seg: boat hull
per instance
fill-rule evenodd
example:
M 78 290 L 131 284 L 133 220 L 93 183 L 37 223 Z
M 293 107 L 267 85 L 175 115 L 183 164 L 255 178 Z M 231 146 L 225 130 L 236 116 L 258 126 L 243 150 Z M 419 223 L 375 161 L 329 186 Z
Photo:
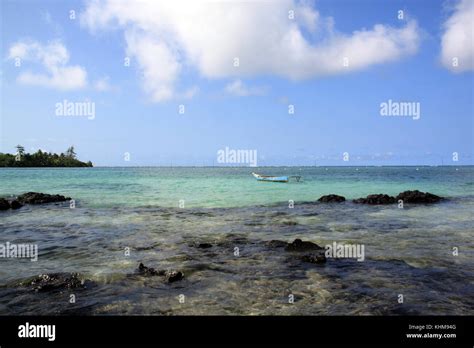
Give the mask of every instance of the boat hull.
M 259 181 L 272 182 L 284 182 L 282 183 L 288 182 L 289 179 L 288 176 L 281 176 L 277 177 L 271 176 L 264 176 L 254 173 L 252 173 L 255 178 Z

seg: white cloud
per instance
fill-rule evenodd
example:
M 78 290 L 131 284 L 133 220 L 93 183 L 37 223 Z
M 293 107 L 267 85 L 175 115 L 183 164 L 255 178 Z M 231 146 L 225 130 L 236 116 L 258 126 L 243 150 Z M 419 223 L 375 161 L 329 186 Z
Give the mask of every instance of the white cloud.
M 88 2 L 85 12 L 81 14 L 81 23 L 93 32 L 105 29 L 119 29 L 124 31 L 128 54 L 136 59 L 142 75 L 144 88 L 156 102 L 174 97 L 178 79 L 183 70 L 189 67 L 197 70 L 200 75 L 207 78 L 238 78 L 262 75 L 274 75 L 293 80 L 299 80 L 363 69 L 372 65 L 398 60 L 417 51 L 419 43 L 419 31 L 415 21 L 410 21 L 399 29 L 379 24 L 369 30 L 363 29 L 347 35 L 335 31 L 332 17 L 324 17 L 306 3 L 293 0 L 243 2 L 231 1 L 227 2 L 173 1 L 140 1 L 134 6 L 122 1 L 110 0 Z M 239 58 L 239 67 L 234 67 L 234 58 Z M 289 19 L 289 11 L 293 11 L 294 19 Z M 349 63 L 348 67 L 343 65 L 345 56 Z
M 144 88 L 151 96 L 154 101 L 162 101 L 172 97 L 174 89 L 174 84 L 178 76 L 181 69 L 181 64 L 178 56 L 160 37 L 156 37 L 137 30 L 131 30 L 126 33 L 127 50 L 127 54 L 136 58 L 142 70 L 142 75 Z
M 102 92 L 110 91 L 112 88 L 109 82 L 109 77 L 107 76 L 95 81 L 94 85 L 94 89 L 97 91 Z
M 69 57 L 69 53 L 66 47 L 59 41 L 52 41 L 45 45 L 35 41 L 20 41 L 10 46 L 8 57 L 10 59 L 20 59 L 20 62 L 27 61 L 31 61 L 41 64 L 47 73 L 33 73 L 29 71 L 21 72 L 16 81 L 24 84 L 41 86 L 63 90 L 77 89 L 86 86 L 87 76 L 85 69 L 80 66 L 68 66 Z
M 443 25 L 444 31 L 441 42 L 441 61 L 444 66 L 454 72 L 458 72 L 474 70 L 474 0 L 461 0 L 456 5 L 452 14 Z M 457 67 L 454 63 L 457 58 Z
M 243 82 L 239 79 L 237 79 L 226 86 L 225 89 L 229 94 L 237 96 L 249 96 L 254 95 L 258 96 L 263 95 L 266 93 L 266 88 L 262 87 L 249 87 L 245 86 Z

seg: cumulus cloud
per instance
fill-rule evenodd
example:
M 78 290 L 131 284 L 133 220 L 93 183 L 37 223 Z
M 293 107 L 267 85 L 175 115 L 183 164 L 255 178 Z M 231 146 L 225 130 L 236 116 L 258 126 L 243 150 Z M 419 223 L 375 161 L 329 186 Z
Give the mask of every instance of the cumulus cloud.
M 150 94 L 153 100 L 158 101 L 169 99 L 172 97 L 176 80 L 181 70 L 181 64 L 177 55 L 160 37 L 156 37 L 136 30 L 126 32 L 127 54 L 134 57 L 137 61 L 142 70 L 142 76 L 144 89 Z
M 87 3 L 86 9 L 81 15 L 81 24 L 94 32 L 104 30 L 123 30 L 128 54 L 135 59 L 142 76 L 144 88 L 154 101 L 167 100 L 175 95 L 179 77 L 185 68 L 193 68 L 204 78 L 238 78 L 263 75 L 272 75 L 294 80 L 299 80 L 363 69 L 372 65 L 394 61 L 416 52 L 419 45 L 419 31 L 415 22 L 411 21 L 399 28 L 378 24 L 371 29 L 362 29 L 349 34 L 336 32 L 333 18 L 324 16 L 306 3 L 294 0 L 242 2 L 158 1 L 141 1 L 134 6 L 122 1 L 110 0 L 94 0 Z M 236 57 L 239 64 L 235 65 Z
M 87 76 L 85 69 L 80 66 L 71 66 L 67 65 L 69 58 L 69 53 L 66 47 L 59 41 L 53 41 L 44 45 L 35 41 L 19 41 L 12 45 L 9 49 L 8 59 L 20 59 L 20 61 L 31 61 L 41 64 L 46 73 L 34 73 L 29 71 L 21 72 L 17 79 L 22 84 L 42 86 L 52 88 L 63 90 L 77 89 L 86 86 Z
M 462 0 L 457 2 L 451 15 L 443 25 L 444 31 L 441 42 L 441 61 L 444 66 L 454 72 L 460 72 L 474 70 L 474 0 Z
M 227 92 L 232 95 L 239 96 L 246 96 L 257 95 L 255 96 L 264 95 L 266 92 L 266 88 L 262 87 L 248 87 L 239 79 L 238 79 L 225 86 L 226 92 Z

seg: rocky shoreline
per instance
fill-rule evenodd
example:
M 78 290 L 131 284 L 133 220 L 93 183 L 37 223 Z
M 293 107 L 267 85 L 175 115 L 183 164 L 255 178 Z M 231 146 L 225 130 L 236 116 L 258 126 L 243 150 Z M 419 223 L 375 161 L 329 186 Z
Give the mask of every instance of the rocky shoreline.
M 234 236 L 230 235 L 223 241 L 195 241 L 187 246 L 203 254 L 217 252 L 224 252 L 233 248 L 237 245 L 256 245 L 265 252 L 282 255 L 286 261 L 294 267 L 304 267 L 304 264 L 325 265 L 327 261 L 324 248 L 313 242 L 297 238 L 290 242 L 280 240 L 260 241 L 249 240 L 244 236 Z M 65 291 L 73 289 L 85 289 L 95 286 L 95 282 L 78 273 L 47 273 L 28 278 L 14 285 L 33 292 Z M 427 192 L 415 191 L 403 191 L 395 197 L 384 194 L 373 194 L 366 197 L 352 200 L 354 204 L 379 205 L 394 204 L 401 200 L 405 203 L 422 204 L 436 203 L 446 199 Z M 29 192 L 12 199 L 0 198 L 0 210 L 18 209 L 26 205 L 36 205 L 63 202 L 72 199 L 64 196 L 33 192 Z M 127 277 L 158 277 L 165 285 L 185 280 L 186 269 L 158 269 L 140 262 L 134 273 L 127 274 Z M 318 203 L 341 203 L 346 201 L 346 197 L 332 194 L 318 198 Z
M 157 314 L 161 315 L 220 314 L 344 314 L 345 309 L 350 313 L 378 314 L 421 313 L 464 313 L 467 307 L 456 300 L 448 305 L 456 309 L 431 309 L 417 304 L 426 300 L 425 294 L 432 290 L 438 291 L 440 299 L 449 292 L 448 287 L 467 277 L 470 273 L 452 264 L 448 247 L 461 238 L 454 230 L 467 231 L 469 218 L 464 212 L 458 226 L 447 228 L 459 209 L 469 210 L 473 200 L 465 207 L 453 197 L 450 204 L 406 204 L 406 214 L 396 205 L 374 205 L 352 203 L 353 196 L 342 202 L 302 202 L 290 210 L 286 204 L 225 209 L 148 207 L 135 209 L 84 207 L 71 212 L 64 203 L 26 206 L 19 211 L 0 212 L 5 241 L 36 241 L 40 247 L 40 263 L 31 263 L 27 260 L 4 260 L 6 277 L 0 286 L 0 305 L 5 313 L 80 314 Z M 413 285 L 421 289 L 413 295 L 417 298 L 402 308 L 395 300 L 399 288 Z M 362 247 L 363 262 L 357 258 L 358 253 L 338 255 L 328 252 L 334 243 L 350 248 Z M 431 243 L 425 254 L 417 254 L 417 243 Z M 446 218 L 438 228 L 436 217 L 440 211 L 447 213 Z M 446 254 L 437 244 L 450 237 Z M 290 294 L 294 296 L 296 306 L 287 306 Z M 455 294 L 461 294 L 464 288 L 459 284 Z M 72 294 L 78 303 L 69 303 Z M 447 269 L 440 275 L 438 270 L 441 266 Z M 183 293 L 186 303 L 180 302 Z
M 386 194 L 373 194 L 360 198 L 351 200 L 352 202 L 357 204 L 378 205 L 385 205 L 398 203 L 402 202 L 412 204 L 428 204 L 437 203 L 447 199 L 428 192 L 422 192 L 418 190 L 409 190 L 400 193 L 396 196 L 390 196 Z M 10 209 L 15 210 L 19 209 L 25 205 L 34 205 L 63 202 L 71 200 L 72 198 L 57 194 L 48 194 L 36 192 L 28 192 L 13 198 L 0 198 L 0 211 Z M 335 194 L 328 194 L 320 197 L 316 202 L 323 203 L 341 203 L 346 201 L 345 197 Z M 205 245 L 200 246 L 203 248 L 209 247 Z
M 447 199 L 428 192 L 422 192 L 418 190 L 409 190 L 400 193 L 396 196 L 390 196 L 386 194 L 372 194 L 365 197 L 360 198 L 352 200 L 352 202 L 357 204 L 380 205 L 393 204 L 403 202 L 401 203 L 418 204 L 427 204 L 436 203 Z M 329 194 L 331 195 L 326 195 L 319 198 L 317 202 L 328 203 L 340 203 L 346 201 L 345 197 L 333 194 Z
M 6 199 L 8 198 L 0 198 L 0 210 L 8 210 L 10 209 L 15 210 L 20 208 L 26 205 L 35 205 L 53 203 L 63 202 L 71 200 L 71 198 L 56 194 L 55 195 L 35 192 L 28 192 L 18 196 L 15 198 Z
M 235 245 L 244 246 L 256 245 L 261 248 L 263 252 L 281 255 L 287 264 L 293 267 L 303 266 L 305 264 L 326 264 L 325 249 L 324 248 L 310 241 L 304 241 L 298 238 L 291 242 L 287 242 L 280 240 L 260 241 L 256 240 L 250 240 L 243 236 L 235 235 L 228 235 L 225 241 L 210 243 L 197 243 L 190 246 L 194 249 L 200 250 L 200 253 L 205 253 L 210 249 L 219 250 L 219 252 L 225 252 L 225 250 L 232 250 Z M 29 277 L 23 280 L 6 285 L 7 287 L 20 288 L 28 292 L 36 293 L 55 292 L 61 293 L 80 289 L 85 290 L 97 287 L 98 283 L 90 279 L 85 275 L 78 273 L 73 273 L 64 272 L 60 273 L 46 273 L 35 276 Z M 185 269 L 158 269 L 153 267 L 147 266 L 140 262 L 134 272 L 126 274 L 126 279 L 135 279 L 138 277 L 148 278 L 157 277 L 165 284 L 169 284 L 181 281 L 185 279 Z M 201 245 L 207 245 L 202 249 Z M 189 270 L 192 278 L 192 270 Z

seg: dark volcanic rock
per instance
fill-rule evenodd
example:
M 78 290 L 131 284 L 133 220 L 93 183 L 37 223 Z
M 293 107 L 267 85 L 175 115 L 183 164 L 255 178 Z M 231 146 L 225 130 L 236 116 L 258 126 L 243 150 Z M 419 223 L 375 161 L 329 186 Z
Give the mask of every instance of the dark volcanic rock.
M 206 248 L 211 248 L 213 245 L 209 243 L 199 243 L 197 246 L 197 248 L 208 249 Z
M 178 281 L 184 278 L 184 274 L 182 272 L 178 271 L 166 271 L 165 276 L 166 281 L 170 283 L 173 282 Z
M 296 239 L 291 243 L 287 243 L 283 241 L 277 240 L 272 240 L 266 243 L 267 246 L 274 248 L 280 248 L 284 247 L 285 251 L 296 252 L 303 252 L 312 251 L 308 254 L 300 255 L 295 257 L 295 254 L 289 258 L 290 262 L 298 261 L 298 263 L 302 261 L 315 264 L 321 264 L 326 262 L 325 249 L 314 243 L 307 241 L 303 241 L 300 239 Z
M 288 243 L 286 247 L 285 248 L 286 251 L 303 251 L 318 250 L 325 249 L 314 243 L 307 241 L 303 241 L 300 239 L 295 239 L 292 243 Z
M 11 210 L 12 209 L 18 209 L 22 207 L 24 205 L 22 204 L 17 200 L 12 200 L 10 203 Z
M 85 288 L 85 280 L 81 280 L 78 273 L 53 273 L 51 274 L 41 274 L 33 279 L 27 283 L 21 285 L 31 286 L 33 290 L 39 292 L 55 290 L 60 290 L 81 288 Z
M 397 201 L 395 197 L 384 194 L 371 194 L 373 195 L 369 195 L 365 198 L 361 198 L 353 200 L 354 203 L 364 204 L 375 205 L 388 204 L 392 204 L 396 202 Z
M 272 240 L 265 243 L 272 248 L 283 247 L 287 247 L 288 243 L 284 241 L 276 240 Z
M 398 194 L 396 198 L 397 200 L 401 200 L 405 203 L 435 203 L 441 201 L 443 198 L 439 196 L 426 192 L 427 193 L 416 190 L 412 191 L 405 191 Z
M 316 244 L 308 241 L 303 241 L 300 239 L 295 239 L 292 243 L 288 243 L 284 241 L 278 240 L 273 240 L 265 242 L 265 243 L 268 247 L 275 248 L 285 248 L 286 251 L 307 251 L 320 250 L 325 249 Z
M 61 195 L 53 195 L 41 193 L 33 192 L 29 192 L 18 196 L 18 198 L 17 198 L 20 203 L 25 204 L 40 204 L 56 202 L 63 202 L 71 199 L 70 197 L 66 197 Z
M 323 251 L 318 253 L 314 253 L 303 255 L 301 258 L 302 261 L 310 263 L 320 264 L 322 263 L 326 263 L 326 257 Z
M 138 273 L 144 276 L 164 276 L 166 281 L 170 283 L 177 281 L 178 281 L 184 278 L 184 276 L 183 272 L 179 271 L 171 270 L 166 271 L 164 270 L 157 270 L 153 268 L 149 267 L 143 265 L 143 263 L 140 263 L 138 269 Z
M 10 205 L 8 201 L 6 199 L 0 198 L 0 210 L 6 210 L 10 209 Z
M 333 194 L 329 194 L 331 195 L 325 195 L 319 198 L 318 201 L 318 202 L 327 203 L 338 203 L 343 202 L 346 200 L 345 197 Z
M 143 265 L 143 263 L 140 263 L 138 269 L 138 273 L 145 276 L 152 276 L 161 275 L 159 276 L 165 275 L 165 271 L 157 270 L 153 269 L 155 268 L 148 267 Z

